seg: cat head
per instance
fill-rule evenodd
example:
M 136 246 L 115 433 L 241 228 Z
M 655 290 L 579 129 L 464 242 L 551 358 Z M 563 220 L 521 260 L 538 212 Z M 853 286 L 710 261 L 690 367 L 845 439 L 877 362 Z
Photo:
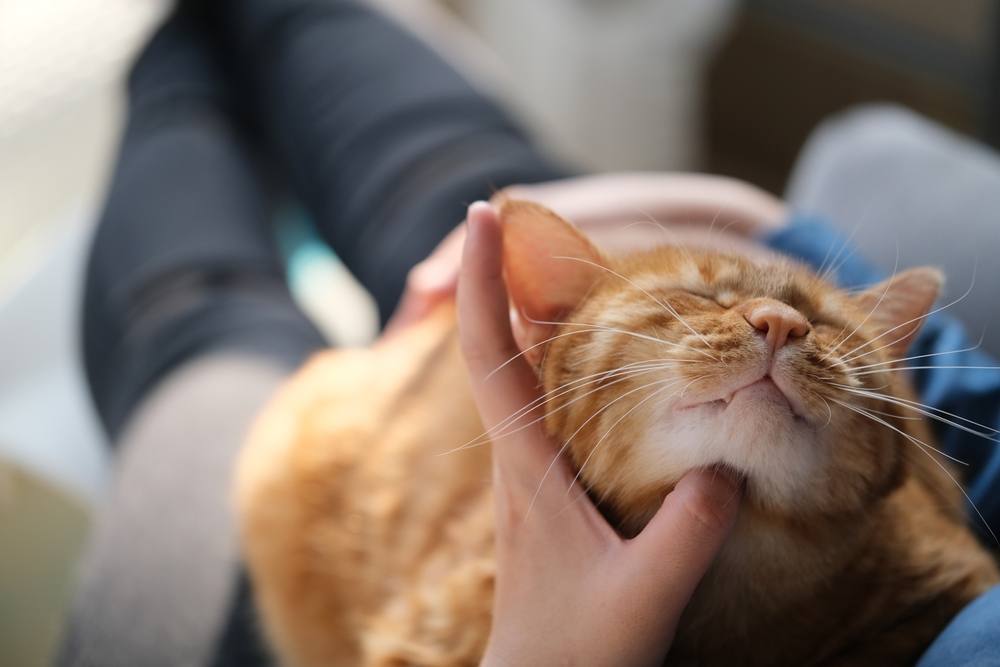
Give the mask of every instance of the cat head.
M 696 467 L 723 466 L 746 478 L 746 504 L 761 511 L 807 520 L 816 516 L 846 517 L 865 511 L 905 480 L 911 456 L 899 408 L 879 395 L 902 399 L 907 395 L 898 373 L 884 372 L 902 357 L 939 292 L 943 277 L 935 268 L 910 269 L 858 294 L 838 289 L 797 263 L 780 258 L 752 259 L 742 255 L 668 245 L 621 256 L 603 254 L 583 233 L 542 206 L 522 201 L 500 201 L 500 215 L 504 228 L 504 259 L 516 339 L 539 374 L 546 397 L 546 429 L 569 456 L 584 487 L 626 534 L 638 532 L 682 474 Z

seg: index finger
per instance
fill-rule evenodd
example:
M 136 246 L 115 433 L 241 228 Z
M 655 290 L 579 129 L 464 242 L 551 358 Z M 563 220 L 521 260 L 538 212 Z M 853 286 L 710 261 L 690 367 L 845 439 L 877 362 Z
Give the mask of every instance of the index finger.
M 520 353 L 511 331 L 508 298 L 503 276 L 501 227 L 496 211 L 486 202 L 477 202 L 470 207 L 467 221 L 468 227 L 459 279 L 457 300 L 460 339 L 468 370 L 474 398 L 486 429 L 491 433 L 509 417 L 537 400 L 538 395 L 536 374 L 524 360 L 518 357 Z M 526 426 L 540 415 L 540 410 L 532 410 L 509 426 L 511 430 L 525 428 L 503 442 L 503 447 L 494 447 L 494 458 L 503 466 L 519 467 L 537 480 L 539 465 L 548 466 L 555 454 L 539 423 Z

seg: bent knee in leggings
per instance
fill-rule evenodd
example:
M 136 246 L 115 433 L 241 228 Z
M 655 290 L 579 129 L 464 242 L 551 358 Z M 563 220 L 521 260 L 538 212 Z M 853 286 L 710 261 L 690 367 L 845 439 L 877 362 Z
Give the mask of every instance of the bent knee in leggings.
M 84 356 L 98 412 L 113 441 L 145 395 L 175 368 L 196 357 L 210 353 L 240 351 L 267 358 L 290 370 L 298 366 L 310 353 L 327 345 L 321 334 L 296 305 L 280 273 L 274 267 L 224 266 L 177 269 L 141 283 L 111 309 L 101 297 L 99 286 L 88 282 L 84 327 Z

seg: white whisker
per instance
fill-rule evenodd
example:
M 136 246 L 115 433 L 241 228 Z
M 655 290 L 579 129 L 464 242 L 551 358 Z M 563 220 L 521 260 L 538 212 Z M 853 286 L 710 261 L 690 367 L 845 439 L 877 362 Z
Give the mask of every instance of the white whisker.
M 908 366 L 897 368 L 886 368 L 862 371 L 850 374 L 857 376 L 862 376 L 879 373 L 897 372 L 911 370 L 944 369 L 992 370 L 1000 370 L 1000 366 L 959 365 L 941 365 L 937 366 Z
M 884 420 L 872 414 L 866 410 L 831 398 L 835 402 L 853 411 L 887 427 L 894 431 L 908 440 L 922 447 L 925 447 L 954 462 L 967 467 L 967 463 L 936 448 L 906 433 L 900 429 L 890 424 Z
M 835 353 L 837 349 L 858 332 L 877 310 L 887 295 L 891 286 L 892 280 L 897 275 L 900 254 L 898 242 L 896 243 L 896 257 L 893 271 L 890 278 L 878 300 L 866 316 L 855 328 L 852 332 L 845 337 L 839 338 L 843 334 L 847 327 L 845 326 L 838 335 L 838 342 L 823 356 L 821 360 L 825 360 Z
M 587 424 L 615 404 L 630 395 L 642 390 L 661 384 L 668 383 L 666 388 L 680 381 L 676 378 L 668 378 L 670 379 L 656 381 L 642 385 L 623 394 L 606 404 L 585 420 L 566 440 L 555 455 L 552 461 L 546 469 L 529 504 L 526 516 L 530 513 L 541 491 L 542 486 L 555 466 L 561 458 L 575 436 L 580 433 Z M 574 485 L 571 481 L 569 489 Z
M 969 287 L 963 295 L 943 306 L 934 309 L 924 314 L 897 325 L 855 348 L 855 349 L 840 357 L 844 363 L 863 357 L 890 346 L 906 338 L 909 333 L 903 336 L 892 343 L 860 355 L 854 356 L 856 352 L 870 345 L 878 340 L 895 331 L 910 324 L 917 322 L 957 304 L 966 298 L 971 292 L 975 285 L 975 275 L 974 273 Z
M 942 462 L 937 459 L 928 451 L 924 448 L 929 446 L 923 445 L 918 441 L 913 441 L 933 463 L 939 467 L 959 489 L 967 501 L 972 507 L 996 543 L 1000 546 L 1000 541 L 990 525 L 981 511 L 966 491 L 955 477 Z M 899 432 L 898 430 L 876 417 L 868 416 L 877 420 Z M 842 403 L 843 406 L 856 411 L 852 406 Z M 831 399 L 839 403 L 836 399 Z M 864 414 L 861 410 L 860 414 Z
M 579 480 L 586 466 L 602 444 L 616 427 L 634 411 L 663 391 L 669 389 L 673 385 L 668 385 L 654 391 L 649 395 L 634 405 L 614 422 L 595 444 L 582 463 L 567 489 L 566 495 L 568 495 L 569 491 Z
M 826 263 L 826 258 L 816 273 L 822 280 L 828 280 L 830 275 L 841 267 L 837 264 L 842 254 L 849 248 L 854 237 L 856 235 L 868 213 L 870 207 L 870 203 L 847 238 L 840 246 L 836 254 L 830 261 L 829 265 L 825 270 L 823 267 Z M 850 258 L 852 251 L 846 256 L 845 261 Z M 827 253 L 832 250 L 832 245 Z
M 621 334 L 656 343 L 665 345 L 683 350 L 689 350 L 703 355 L 714 361 L 720 361 L 715 357 L 703 350 L 691 347 L 675 342 L 663 339 L 650 335 L 600 324 L 571 322 L 567 321 L 560 322 L 534 319 L 523 313 L 521 316 L 531 323 L 538 324 L 560 326 L 571 326 L 588 327 L 580 331 L 589 332 L 601 331 Z
M 597 263 L 583 258 L 566 256 L 553 256 L 552 259 L 558 259 L 576 261 L 583 263 L 607 272 L 630 284 L 661 306 L 707 346 L 711 349 L 712 345 L 705 339 L 703 335 L 688 324 L 673 307 L 657 298 L 649 292 L 638 285 L 633 281 L 625 276 L 609 268 Z
M 879 393 L 875 391 L 864 390 L 834 383 L 833 385 L 854 394 L 883 400 L 917 412 L 927 417 L 985 439 L 995 441 L 993 435 L 1000 434 L 998 430 L 958 415 L 927 405 L 906 399 Z M 965 422 L 983 430 L 978 431 L 961 424 L 955 423 L 952 419 Z
M 617 383 L 643 373 L 674 367 L 673 362 L 645 362 L 634 362 L 618 368 L 591 374 L 563 384 L 538 397 L 486 431 L 460 446 L 438 454 L 444 456 L 486 444 L 493 438 L 504 437 L 520 432 L 543 419 L 549 414 L 563 409 L 577 400 Z M 511 431 L 505 430 L 520 418 L 539 408 L 546 403 L 588 385 L 597 383 L 616 376 L 623 376 L 607 384 L 587 392 L 573 401 L 568 402 L 528 423 Z
M 919 359 L 935 357 L 974 351 L 981 347 L 983 340 L 982 336 L 976 345 L 956 350 L 952 350 L 941 352 L 917 355 L 859 366 L 851 367 L 849 371 L 853 372 L 878 367 L 902 363 Z

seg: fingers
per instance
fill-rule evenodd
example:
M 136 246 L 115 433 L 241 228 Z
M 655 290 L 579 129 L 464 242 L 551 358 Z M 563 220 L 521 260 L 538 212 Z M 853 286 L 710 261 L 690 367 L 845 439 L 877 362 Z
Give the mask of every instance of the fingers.
M 458 292 L 458 316 L 461 342 L 468 368 L 475 398 L 485 425 L 489 429 L 537 397 L 536 386 L 537 380 L 531 369 L 520 359 L 506 363 L 520 353 L 511 331 L 508 299 L 502 273 L 502 239 L 500 225 L 496 212 L 489 204 L 478 202 L 469 207 L 468 230 L 462 260 Z
M 447 235 L 435 249 L 431 255 L 414 267 L 408 280 L 416 291 L 427 293 L 453 293 L 457 284 L 466 229 L 464 224 L 458 226 Z
M 545 492 L 557 487 L 556 480 L 567 481 L 565 467 L 557 458 L 557 451 L 543 431 L 541 422 L 530 424 L 542 415 L 542 404 L 538 403 L 537 376 L 522 357 L 511 332 L 508 299 L 502 271 L 502 242 L 501 227 L 495 209 L 488 204 L 481 202 L 471 205 L 468 215 L 468 230 L 462 260 L 457 299 L 460 336 L 475 401 L 487 432 L 492 431 L 495 478 L 509 502 L 509 509 L 515 513 L 533 505 L 537 499 L 544 503 L 557 495 L 561 507 L 569 503 L 564 495 L 566 484 L 561 485 L 559 492 L 537 494 L 545 480 Z M 531 404 L 538 406 L 512 422 L 503 422 Z
M 457 284 L 462 249 L 465 233 L 465 225 L 460 225 L 455 229 L 441 242 L 430 256 L 412 268 L 407 277 L 407 282 L 403 296 L 400 302 L 382 334 L 388 336 L 423 318 L 440 303 L 454 294 Z
M 699 469 L 687 473 L 666 498 L 658 512 L 642 532 L 627 547 L 635 553 L 637 567 L 647 574 L 657 604 L 666 604 L 680 611 L 687 604 L 696 587 L 732 530 L 738 513 L 742 494 L 741 482 L 724 471 Z

